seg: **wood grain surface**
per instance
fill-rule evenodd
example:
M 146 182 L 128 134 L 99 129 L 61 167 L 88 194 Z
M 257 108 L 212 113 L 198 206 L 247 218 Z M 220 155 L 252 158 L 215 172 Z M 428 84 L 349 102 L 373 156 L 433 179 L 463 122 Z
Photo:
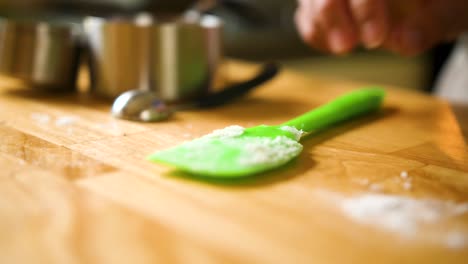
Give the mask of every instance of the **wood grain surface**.
M 457 120 L 446 102 L 420 93 L 389 87 L 384 109 L 380 113 L 343 124 L 304 140 L 305 150 L 297 160 L 282 169 L 255 177 L 233 181 L 194 179 L 143 159 L 150 153 L 203 135 L 215 129 L 231 125 L 252 126 L 262 124 L 278 124 L 315 107 L 345 92 L 363 86 L 358 83 L 324 81 L 316 76 L 303 76 L 283 71 L 277 78 L 243 99 L 217 109 L 181 112 L 165 123 L 143 124 L 113 119 L 108 113 L 110 104 L 86 94 L 49 94 L 36 91 L 7 79 L 0 79 L 0 263 L 467 263 L 468 253 L 468 149 Z M 410 236 L 379 224 L 379 217 L 373 222 L 359 221 L 340 208 L 340 202 L 365 195 L 381 195 L 387 197 L 405 197 L 419 201 L 431 200 L 460 206 L 458 215 L 441 220 L 416 226 Z M 252 74 L 256 66 L 228 62 L 226 71 L 232 79 L 242 79 Z M 406 171 L 411 179 L 410 185 L 400 176 Z

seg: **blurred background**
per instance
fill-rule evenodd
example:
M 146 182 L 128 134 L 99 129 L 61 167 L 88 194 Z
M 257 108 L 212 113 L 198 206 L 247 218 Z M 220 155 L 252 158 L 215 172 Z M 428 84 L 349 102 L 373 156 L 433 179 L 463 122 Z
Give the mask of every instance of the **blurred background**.
M 344 79 L 393 85 L 430 92 L 436 76 L 452 48 L 451 44 L 441 45 L 418 57 L 405 58 L 382 51 L 373 51 L 357 50 L 349 55 L 338 57 L 318 53 L 303 44 L 299 38 L 294 25 L 293 18 L 297 0 L 222 0 L 217 4 L 212 1 L 204 1 L 204 10 L 219 16 L 225 21 L 224 36 L 225 54 L 230 57 L 256 61 L 274 60 L 279 61 L 288 69 L 306 74 L 320 75 L 324 78 Z M 185 0 L 35 0 L 0 0 L 0 15 L 5 17 L 42 18 L 49 18 L 78 21 L 85 15 L 100 15 L 133 14 L 143 11 L 154 13 L 159 16 L 170 14 L 177 14 L 192 7 L 195 1 Z

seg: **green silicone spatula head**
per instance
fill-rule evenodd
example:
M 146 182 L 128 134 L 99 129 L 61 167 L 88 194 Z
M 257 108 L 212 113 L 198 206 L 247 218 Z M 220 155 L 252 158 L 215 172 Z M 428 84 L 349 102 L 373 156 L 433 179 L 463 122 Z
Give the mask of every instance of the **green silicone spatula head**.
M 152 161 L 173 166 L 179 170 L 193 174 L 207 177 L 230 178 L 243 177 L 267 171 L 284 165 L 300 154 L 303 148 L 299 141 L 303 135 L 317 131 L 346 120 L 375 111 L 380 108 L 385 94 L 381 88 L 365 88 L 344 95 L 326 104 L 281 125 L 273 126 L 267 126 L 263 125 L 249 128 L 245 128 L 238 126 L 231 126 L 223 129 L 217 130 L 210 134 L 172 148 L 158 152 L 147 158 Z

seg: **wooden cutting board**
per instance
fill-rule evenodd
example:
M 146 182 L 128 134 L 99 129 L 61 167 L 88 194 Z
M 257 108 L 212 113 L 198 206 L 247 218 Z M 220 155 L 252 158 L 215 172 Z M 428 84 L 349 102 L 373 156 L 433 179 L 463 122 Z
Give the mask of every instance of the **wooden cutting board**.
M 155 151 L 175 145 L 229 125 L 252 126 L 262 124 L 277 124 L 309 110 L 345 92 L 361 86 L 357 83 L 326 81 L 313 76 L 303 76 L 283 71 L 277 78 L 240 101 L 214 110 L 179 112 L 171 121 L 154 124 L 142 124 L 114 119 L 108 114 L 110 104 L 85 95 L 43 94 L 6 79 L 0 79 L 0 263 L 466 263 L 468 256 L 468 151 L 459 126 L 447 103 L 427 95 L 389 87 L 384 109 L 381 113 L 338 126 L 304 141 L 305 150 L 297 160 L 283 169 L 257 177 L 236 181 L 205 181 L 181 176 L 164 167 L 144 161 L 145 156 Z M 229 76 L 244 79 L 256 69 L 250 65 L 227 63 L 226 70 Z

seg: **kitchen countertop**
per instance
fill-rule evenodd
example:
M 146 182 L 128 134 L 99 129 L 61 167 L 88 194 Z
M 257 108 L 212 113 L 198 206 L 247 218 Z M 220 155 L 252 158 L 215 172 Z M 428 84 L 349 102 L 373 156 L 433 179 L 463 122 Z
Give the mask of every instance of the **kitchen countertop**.
M 378 263 L 465 263 L 468 256 L 468 148 L 459 123 L 448 103 L 421 93 L 389 87 L 384 109 L 380 113 L 337 126 L 303 141 L 304 151 L 297 160 L 282 169 L 252 178 L 234 181 L 204 180 L 187 177 L 145 160 L 145 156 L 153 152 L 205 134 L 215 129 L 235 124 L 246 126 L 262 124 L 277 124 L 311 109 L 342 93 L 362 86 L 357 83 L 332 81 L 283 71 L 276 79 L 235 103 L 207 111 L 190 111 L 179 113 L 169 122 L 144 124 L 113 119 L 108 112 L 110 104 L 85 95 L 47 94 L 32 91 L 10 80 L 0 78 L 0 263 Z M 253 65 L 229 63 L 227 68 L 230 75 L 240 79 L 252 73 Z M 460 116 L 468 116 L 468 110 L 459 108 Z
M 465 139 L 465 142 L 468 142 L 468 105 L 464 104 L 452 104 L 452 109 L 456 117 L 461 129 Z

